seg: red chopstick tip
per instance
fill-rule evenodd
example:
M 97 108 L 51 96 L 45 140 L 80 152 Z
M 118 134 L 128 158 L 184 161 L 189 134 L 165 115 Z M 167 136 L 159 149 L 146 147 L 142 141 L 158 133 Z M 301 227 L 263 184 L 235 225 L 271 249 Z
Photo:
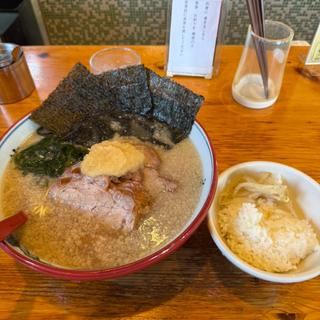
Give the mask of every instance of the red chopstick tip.
M 27 220 L 27 216 L 23 211 L 19 211 L 19 212 L 1 221 L 0 222 L 0 241 L 3 241 L 9 235 L 19 227 L 24 224 Z

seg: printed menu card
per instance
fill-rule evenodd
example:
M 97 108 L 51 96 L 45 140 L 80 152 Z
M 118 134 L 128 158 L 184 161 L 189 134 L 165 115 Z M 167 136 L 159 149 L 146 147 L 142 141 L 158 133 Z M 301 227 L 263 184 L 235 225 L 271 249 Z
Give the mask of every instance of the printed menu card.
M 213 70 L 213 65 L 216 48 L 217 38 L 222 5 L 222 0 L 172 0 L 171 20 L 170 25 L 168 54 L 167 71 L 168 76 L 178 75 L 201 76 L 207 78 L 211 78 Z

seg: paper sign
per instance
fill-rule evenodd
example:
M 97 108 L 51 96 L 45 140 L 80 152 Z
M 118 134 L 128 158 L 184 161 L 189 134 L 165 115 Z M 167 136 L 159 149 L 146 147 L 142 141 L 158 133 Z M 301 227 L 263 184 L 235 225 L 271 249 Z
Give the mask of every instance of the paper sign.
M 319 25 L 315 35 L 310 49 L 305 63 L 306 65 L 315 64 L 320 64 L 320 23 Z
M 168 53 L 167 72 L 167 76 L 179 75 L 202 76 L 207 78 L 211 78 L 213 70 L 213 64 L 217 38 L 221 10 L 222 0 L 172 0 L 171 23 Z

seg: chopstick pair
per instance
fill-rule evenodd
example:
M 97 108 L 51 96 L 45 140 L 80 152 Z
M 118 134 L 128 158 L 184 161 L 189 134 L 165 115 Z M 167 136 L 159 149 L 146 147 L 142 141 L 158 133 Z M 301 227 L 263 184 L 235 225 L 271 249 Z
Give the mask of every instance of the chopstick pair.
M 260 37 L 264 38 L 265 36 L 264 10 L 264 5 L 263 0 L 246 0 L 252 29 L 253 32 Z M 253 40 L 257 56 L 263 83 L 265 96 L 267 100 L 269 95 L 268 86 L 268 69 L 266 53 L 263 42 L 259 39 L 254 37 Z

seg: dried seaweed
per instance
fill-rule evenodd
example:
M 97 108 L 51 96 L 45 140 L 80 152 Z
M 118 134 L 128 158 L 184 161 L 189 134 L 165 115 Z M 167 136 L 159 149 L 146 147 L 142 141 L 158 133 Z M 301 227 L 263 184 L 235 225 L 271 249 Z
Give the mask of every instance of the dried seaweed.
M 149 69 L 146 69 L 147 71 L 149 83 L 149 87 L 152 97 L 153 107 L 153 111 L 152 115 L 154 119 L 167 124 L 172 130 L 174 141 L 177 143 L 187 136 L 188 136 L 190 132 L 197 113 L 204 99 L 202 96 L 197 95 L 190 90 L 175 82 L 167 78 L 161 77 Z
M 107 90 L 112 93 L 115 103 L 116 109 L 125 112 L 134 113 L 140 115 L 146 115 L 151 112 L 152 107 L 151 96 L 148 86 L 146 70 L 143 65 L 138 65 L 106 72 L 97 76 L 97 78 L 102 86 Z
M 112 138 L 115 133 L 122 135 L 134 135 L 141 139 L 169 147 L 187 137 L 190 132 L 196 115 L 203 101 L 203 97 L 197 95 L 186 88 L 166 78 L 162 78 L 152 71 L 141 65 L 110 71 L 97 76 L 93 75 L 82 64 L 76 64 L 67 76 L 49 96 L 37 110 L 33 112 L 31 118 L 45 128 L 62 139 L 86 146 L 90 146 L 100 141 Z
M 78 63 L 72 69 L 65 79 L 63 79 L 56 88 L 43 103 L 39 108 L 32 113 L 31 118 L 39 124 L 53 132 L 60 137 L 61 137 L 68 133 L 75 124 L 85 120 L 87 114 L 95 112 L 103 109 L 101 105 L 106 106 L 110 106 L 110 101 L 107 99 L 103 89 L 98 80 L 82 65 Z

